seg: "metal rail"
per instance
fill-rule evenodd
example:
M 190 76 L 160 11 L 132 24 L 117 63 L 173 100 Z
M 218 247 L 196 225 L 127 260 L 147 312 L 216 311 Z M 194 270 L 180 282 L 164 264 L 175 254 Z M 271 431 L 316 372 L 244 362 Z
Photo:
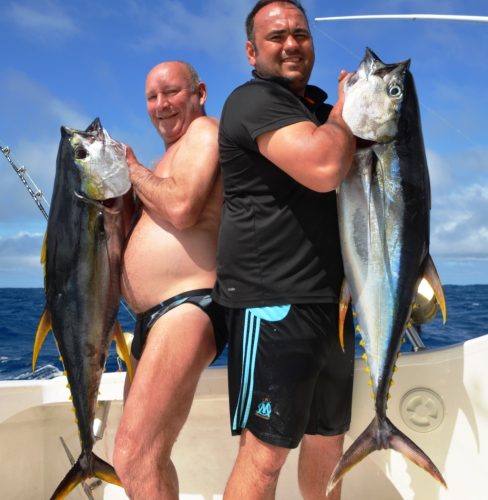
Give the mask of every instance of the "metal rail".
M 361 15 L 347 16 L 325 17 L 318 17 L 313 20 L 316 21 L 322 21 L 367 20 L 435 20 L 446 21 L 465 22 L 484 23 L 488 23 L 488 16 L 455 15 L 423 14 L 386 14 L 384 15 Z

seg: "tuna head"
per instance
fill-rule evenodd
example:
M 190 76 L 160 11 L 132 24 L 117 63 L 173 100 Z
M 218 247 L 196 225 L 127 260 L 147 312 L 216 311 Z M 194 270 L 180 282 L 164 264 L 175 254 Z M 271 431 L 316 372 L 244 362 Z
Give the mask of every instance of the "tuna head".
M 345 99 L 343 111 L 343 117 L 355 136 L 365 140 L 377 143 L 387 143 L 394 139 L 398 130 L 398 122 L 404 97 L 405 75 L 409 67 L 410 59 L 396 64 L 385 64 L 378 58 L 374 52 L 367 48 L 365 55 L 358 69 L 348 80 L 345 85 Z
M 111 138 L 107 131 L 102 127 L 100 120 L 96 118 L 85 131 L 79 131 L 66 127 L 62 127 L 62 135 L 68 139 L 74 166 L 79 171 L 81 195 L 93 200 L 105 200 L 118 197 L 126 193 L 130 188 L 129 172 L 125 154 L 125 146 L 119 142 Z

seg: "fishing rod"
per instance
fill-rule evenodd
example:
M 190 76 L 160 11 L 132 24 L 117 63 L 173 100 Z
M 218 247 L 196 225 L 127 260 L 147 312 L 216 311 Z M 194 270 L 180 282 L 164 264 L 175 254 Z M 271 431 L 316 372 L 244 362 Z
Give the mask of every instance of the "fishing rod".
M 48 218 L 49 204 L 44 196 L 43 192 L 38 187 L 28 173 L 25 166 L 19 164 L 11 154 L 10 146 L 0 146 L 0 149 L 3 154 L 21 180 L 39 209 L 47 221 Z
M 384 15 L 361 15 L 347 16 L 325 17 L 316 17 L 313 21 L 338 21 L 361 20 L 433 20 L 448 21 L 465 22 L 484 23 L 488 23 L 488 16 L 455 15 L 422 14 L 388 14 Z

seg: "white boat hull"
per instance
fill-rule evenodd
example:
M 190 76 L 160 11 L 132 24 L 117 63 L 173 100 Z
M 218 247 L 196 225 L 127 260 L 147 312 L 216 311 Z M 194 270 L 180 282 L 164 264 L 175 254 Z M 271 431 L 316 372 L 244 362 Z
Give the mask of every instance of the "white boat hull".
M 407 354 L 400 357 L 388 409 L 389 418 L 428 454 L 443 474 L 449 488 L 445 490 L 423 471 L 394 451 L 374 452 L 345 476 L 342 500 L 374 499 L 379 500 L 458 500 L 462 498 L 473 500 L 488 498 L 486 483 L 488 456 L 488 334 L 462 344 L 443 349 Z M 6 500 L 48 499 L 71 465 L 59 438 L 63 438 L 76 459 L 79 453 L 78 431 L 74 420 L 65 377 L 48 380 L 0 382 L 0 455 L 2 459 L 0 470 L 0 498 Z M 230 436 L 229 425 L 226 368 L 210 368 L 203 373 L 189 419 L 175 446 L 173 456 L 180 480 L 181 499 L 191 500 L 218 500 L 221 496 L 237 451 L 238 439 Z M 99 401 L 110 403 L 103 439 L 95 445 L 95 452 L 111 463 L 115 431 L 122 411 L 123 373 L 108 373 L 103 376 Z M 346 447 L 366 427 L 373 415 L 373 404 L 362 359 L 356 361 L 352 426 L 346 437 Z M 277 500 L 300 499 L 296 478 L 298 450 L 293 450 L 282 472 L 277 492 Z M 93 499 L 126 499 L 121 488 L 102 483 L 92 491 Z M 86 494 L 80 486 L 69 495 L 71 499 L 87 499 Z

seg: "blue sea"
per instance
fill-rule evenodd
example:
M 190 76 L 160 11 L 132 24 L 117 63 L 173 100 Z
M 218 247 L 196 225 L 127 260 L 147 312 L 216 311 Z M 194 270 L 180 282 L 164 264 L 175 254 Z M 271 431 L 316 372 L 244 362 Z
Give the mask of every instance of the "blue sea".
M 0 380 L 45 379 L 61 375 L 63 370 L 53 335 L 49 334 L 39 354 L 36 370 L 31 372 L 32 349 L 37 325 L 44 307 L 44 293 L 42 289 L 20 288 L 0 288 Z M 431 322 L 422 326 L 421 337 L 427 348 L 443 347 L 461 342 L 488 333 L 488 285 L 471 285 L 467 286 L 445 285 L 444 290 L 446 298 L 448 322 L 443 326 L 440 314 Z M 134 319 L 126 307 L 121 306 L 119 310 L 119 320 L 124 331 L 132 332 L 134 327 Z M 106 371 L 117 371 L 119 367 L 114 345 L 112 346 L 106 365 Z M 226 365 L 226 351 L 215 361 L 214 365 Z M 403 347 L 404 351 L 412 350 L 412 345 L 406 342 Z

